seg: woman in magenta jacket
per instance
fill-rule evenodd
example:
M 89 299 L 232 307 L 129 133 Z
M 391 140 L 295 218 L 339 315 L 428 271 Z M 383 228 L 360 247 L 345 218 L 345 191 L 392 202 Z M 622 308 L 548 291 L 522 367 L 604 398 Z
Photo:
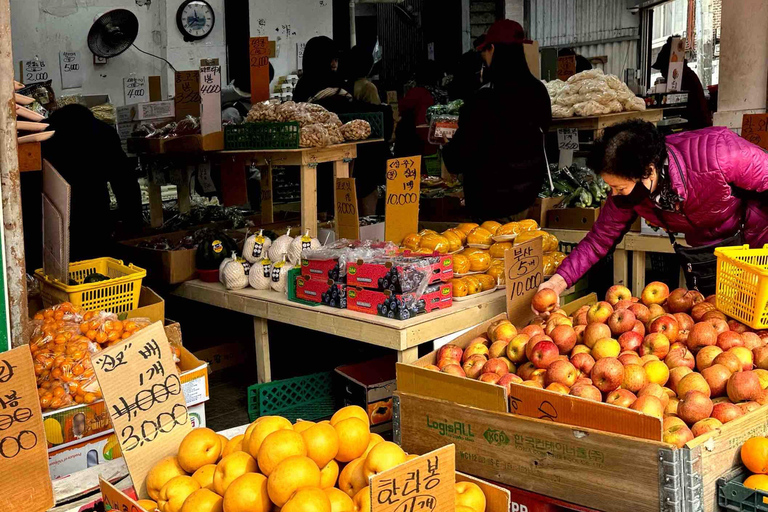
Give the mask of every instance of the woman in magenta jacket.
M 682 233 L 689 247 L 698 247 L 717 244 L 742 232 L 744 241 L 754 248 L 768 243 L 768 153 L 723 127 L 714 127 L 665 137 L 649 122 L 631 121 L 607 128 L 589 158 L 588 165 L 597 171 L 611 188 L 612 192 L 592 229 L 563 262 L 555 275 L 540 288 L 551 288 L 559 294 L 578 280 L 596 263 L 610 253 L 628 231 L 638 215 L 650 224 L 675 233 Z

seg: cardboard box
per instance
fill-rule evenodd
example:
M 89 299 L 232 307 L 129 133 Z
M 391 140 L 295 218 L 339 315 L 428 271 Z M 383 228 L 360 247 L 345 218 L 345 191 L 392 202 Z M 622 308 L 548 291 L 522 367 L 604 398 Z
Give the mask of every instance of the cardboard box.
M 300 276 L 296 281 L 296 296 L 301 299 L 341 309 L 345 309 L 347 305 L 347 286 L 329 279 L 323 279 L 319 277 L 311 278 Z
M 539 225 L 541 227 L 547 227 L 547 212 L 562 202 L 563 197 L 544 198 L 539 198 L 537 197 L 533 206 L 529 209 L 527 218 L 535 220 Z
M 226 343 L 192 353 L 197 358 L 207 363 L 211 373 L 242 364 L 249 356 L 247 352 L 241 344 L 237 343 Z
M 389 291 L 382 291 L 359 288 L 355 289 L 347 288 L 347 309 L 364 313 L 377 315 L 400 320 L 406 320 L 414 316 L 449 307 L 452 305 L 452 286 L 448 283 L 427 286 L 424 295 L 418 296 L 414 293 L 394 294 Z
M 125 314 L 125 318 L 148 318 L 152 323 L 165 320 L 165 304 L 164 299 L 155 292 L 149 288 L 142 286 L 139 301 L 139 307 Z
M 393 394 L 396 388 L 396 374 L 395 369 L 396 357 L 394 355 L 353 365 L 347 365 L 336 368 L 333 377 L 334 395 L 337 409 L 351 405 L 360 406 L 368 412 L 372 432 L 381 434 L 392 430 Z
M 556 209 L 558 208 L 547 211 L 547 222 L 546 227 L 553 228 L 583 230 L 590 230 L 599 216 L 600 208 L 570 208 Z
M 319 279 L 329 279 L 335 281 L 340 281 L 339 276 L 340 272 L 338 259 L 312 260 L 302 259 L 301 264 L 301 274 L 303 277 Z M 345 277 L 342 279 L 345 281 Z
M 397 293 L 405 293 L 410 292 L 416 288 L 423 278 L 424 273 L 430 275 L 429 284 L 448 281 L 453 278 L 453 267 L 452 256 L 448 255 L 440 256 L 423 256 L 384 258 L 367 261 L 359 260 L 355 262 L 347 262 L 347 286 L 381 290 L 387 290 Z

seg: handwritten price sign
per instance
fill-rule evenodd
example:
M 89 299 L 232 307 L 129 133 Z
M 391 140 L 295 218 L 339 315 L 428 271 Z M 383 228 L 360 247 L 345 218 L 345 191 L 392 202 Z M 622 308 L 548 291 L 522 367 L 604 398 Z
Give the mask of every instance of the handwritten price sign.
M 113 511 L 124 512 L 144 512 L 144 509 L 139 506 L 138 503 L 124 493 L 120 491 L 103 478 L 99 477 L 99 485 L 101 492 L 105 512 Z
M 250 39 L 249 49 L 252 103 L 269 100 L 269 56 L 270 52 L 269 41 L 267 37 L 255 37 Z
M 336 204 L 336 220 L 338 233 L 337 234 L 339 238 L 345 238 L 353 240 L 359 239 L 359 220 L 357 206 L 356 187 L 354 178 L 337 178 L 335 190 Z
M 418 232 L 418 218 L 420 191 L 421 156 L 416 156 L 387 160 L 386 187 L 385 225 L 385 240 L 399 244 L 408 233 Z
M 175 74 L 175 93 L 174 100 L 177 120 L 181 120 L 188 115 L 199 117 L 201 100 L 200 95 L 200 75 L 199 71 L 177 71 Z
M 147 77 L 141 77 L 131 76 L 123 79 L 124 92 L 125 100 L 125 104 L 128 105 L 149 102 L 149 94 Z
M 139 497 L 147 496 L 145 484 L 146 475 L 157 460 L 176 452 L 181 441 L 192 428 L 173 356 L 161 322 L 157 322 L 133 336 L 94 355 L 92 361 L 114 428 L 119 440 L 131 477 L 137 488 Z
M 741 136 L 748 141 L 761 147 L 768 150 L 768 114 L 745 114 L 743 117 Z
M 568 128 L 564 129 L 557 129 L 558 150 L 573 150 L 575 151 L 579 149 L 578 130 L 574 128 Z
M 505 252 L 505 257 L 507 312 L 509 320 L 516 325 L 525 324 L 531 317 L 530 303 L 539 286 L 543 281 L 543 261 L 542 238 L 538 237 L 532 240 L 514 246 Z
M 201 108 L 201 134 L 206 135 L 222 131 L 221 118 L 221 66 L 204 66 L 200 68 L 200 86 Z
M 419 457 L 372 477 L 370 485 L 372 512 L 453 512 L 455 508 L 455 445 L 451 444 Z
M 53 493 L 48 468 L 47 445 L 43 425 L 37 390 L 36 380 L 29 346 L 25 345 L 0 355 L 0 469 L 4 476 L 0 481 L 0 510 L 27 510 L 36 512 L 46 510 L 54 505 Z

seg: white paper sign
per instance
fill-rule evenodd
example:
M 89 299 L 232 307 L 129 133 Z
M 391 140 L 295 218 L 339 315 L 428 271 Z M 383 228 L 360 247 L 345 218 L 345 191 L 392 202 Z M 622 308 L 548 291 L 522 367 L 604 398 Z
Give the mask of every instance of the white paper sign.
M 305 41 L 300 43 L 296 43 L 297 51 L 297 69 L 301 70 L 302 68 L 303 70 L 303 58 L 306 45 Z
M 202 135 L 206 135 L 222 131 L 221 120 L 221 66 L 204 66 L 200 68 L 200 87 L 201 109 L 201 131 Z
M 147 77 L 130 76 L 123 79 L 125 103 L 126 105 L 144 103 L 149 100 L 149 89 Z
M 82 88 L 84 81 L 84 69 L 82 64 L 80 52 L 60 52 L 59 56 L 62 84 L 62 89 Z
M 558 150 L 579 150 L 578 130 L 574 128 L 567 128 L 565 129 L 557 129 Z
M 202 162 L 198 167 L 198 171 L 197 176 L 204 193 L 208 194 L 216 192 L 216 188 L 214 183 L 211 177 L 211 166 L 210 162 Z
M 147 103 L 142 103 L 137 105 L 138 109 L 137 116 L 138 120 L 147 120 L 169 118 L 175 117 L 175 104 L 173 100 L 169 100 L 167 101 L 163 101 Z
M 27 84 L 49 80 L 50 76 L 47 66 L 46 61 L 37 59 L 32 60 L 26 60 L 22 61 L 22 74 L 21 81 Z

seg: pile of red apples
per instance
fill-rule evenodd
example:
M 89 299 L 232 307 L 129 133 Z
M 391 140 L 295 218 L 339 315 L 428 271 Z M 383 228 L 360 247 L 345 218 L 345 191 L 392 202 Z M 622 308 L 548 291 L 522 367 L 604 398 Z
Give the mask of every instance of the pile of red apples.
M 695 437 L 705 434 L 768 403 L 768 331 L 755 332 L 717 310 L 714 296 L 705 298 L 701 293 L 680 288 L 670 292 L 666 283 L 654 282 L 646 286 L 640 298 L 632 297 L 628 288 L 616 284 L 609 289 L 604 301 L 582 307 L 571 316 L 557 308 L 558 298 L 552 290 L 541 290 L 532 299 L 532 308 L 539 313 L 531 324 L 519 330 L 507 320 L 499 320 L 490 325 L 486 334 L 471 341 L 465 349 L 453 344 L 444 345 L 438 352 L 436 365 L 429 365 L 428 369 L 500 385 L 510 392 L 512 384 L 524 385 L 632 409 L 663 419 L 663 440 L 680 447 Z

